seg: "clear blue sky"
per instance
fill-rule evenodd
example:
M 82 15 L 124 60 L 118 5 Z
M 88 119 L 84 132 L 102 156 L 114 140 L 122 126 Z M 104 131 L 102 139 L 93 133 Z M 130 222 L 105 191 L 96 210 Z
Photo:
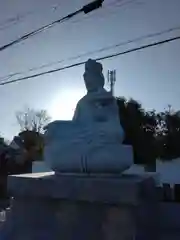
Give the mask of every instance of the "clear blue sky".
M 128 4 L 123 7 L 113 5 L 94 12 L 86 20 L 84 15 L 80 15 L 72 20 L 60 25 L 19 44 L 0 53 L 0 77 L 13 72 L 25 71 L 29 68 L 74 56 L 90 51 L 161 30 L 180 25 L 180 0 L 134 0 L 134 3 Z M 180 41 L 176 41 L 168 44 L 104 61 L 103 62 L 105 75 L 108 69 L 117 69 L 117 80 L 114 93 L 118 96 L 132 97 L 141 102 L 146 109 L 152 109 L 163 110 L 169 103 L 176 109 L 180 109 Z M 83 71 L 83 67 L 79 67 L 73 69 L 41 77 L 28 81 L 0 87 L 1 116 L 0 121 L 0 133 L 7 138 L 11 138 L 18 131 L 18 127 L 15 116 L 15 112 L 23 109 L 25 105 L 34 108 L 43 108 L 48 110 L 52 114 L 54 118 L 66 118 L 70 116 L 77 100 L 85 93 L 85 90 L 82 78 Z M 18 13 L 34 12 L 28 15 L 23 21 L 13 27 L 0 31 L 0 46 L 8 42 L 15 39 L 19 36 L 69 13 L 76 10 L 90 1 L 86 0 L 15 0 L 1 0 L 0 17 L 0 23 L 11 17 L 17 16 Z M 180 34 L 180 30 L 174 33 L 166 34 L 158 38 L 154 38 L 125 46 L 106 52 L 90 55 L 89 57 L 98 57 L 107 54 L 111 52 L 122 51 L 126 49 Z M 115 2 L 115 0 L 105 0 L 104 5 Z M 70 64 L 79 60 L 63 62 L 63 64 L 58 65 Z M 52 7 L 56 5 L 59 4 L 59 8 L 54 12 Z M 122 2 L 129 2 L 129 0 L 122 0 Z M 80 61 L 88 58 L 81 58 Z

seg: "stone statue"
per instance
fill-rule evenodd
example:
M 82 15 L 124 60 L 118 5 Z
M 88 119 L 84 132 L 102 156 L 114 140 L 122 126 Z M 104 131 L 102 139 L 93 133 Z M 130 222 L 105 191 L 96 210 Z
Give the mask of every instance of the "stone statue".
M 86 62 L 85 67 L 84 79 L 87 90 L 87 94 L 78 102 L 72 121 L 56 121 L 49 124 L 46 128 L 45 138 L 46 142 L 45 149 L 45 160 L 55 172 L 86 172 L 90 173 L 97 172 L 105 173 L 117 172 L 121 172 L 129 168 L 133 163 L 132 151 L 131 147 L 123 146 L 122 142 L 124 138 L 124 132 L 119 120 L 118 109 L 115 98 L 108 92 L 104 88 L 104 77 L 102 71 L 103 69 L 101 64 L 91 59 Z

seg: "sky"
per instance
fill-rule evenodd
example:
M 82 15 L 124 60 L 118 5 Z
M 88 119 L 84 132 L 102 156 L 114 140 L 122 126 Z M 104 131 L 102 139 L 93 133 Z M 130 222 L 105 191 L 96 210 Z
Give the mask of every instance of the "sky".
M 171 37 L 180 34 L 180 30 L 157 37 L 126 45 L 106 51 L 93 54 L 74 60 L 66 60 L 66 59 L 105 47 L 149 34 L 180 26 L 180 0 L 105 0 L 102 9 L 95 11 L 88 15 L 81 14 L 68 21 L 58 25 L 4 51 L 0 52 L 0 81 L 2 81 L 2 77 L 12 73 L 21 72 L 25 72 L 21 76 L 25 76 L 34 73 L 86 60 L 89 58 L 94 58 L 122 51 L 145 44 Z M 177 41 L 159 46 L 121 56 L 108 60 L 102 61 L 105 77 L 108 70 L 116 69 L 117 73 L 117 77 L 115 87 L 115 96 L 131 97 L 141 102 L 144 108 L 148 110 L 153 109 L 160 111 L 164 110 L 170 103 L 176 111 L 180 108 L 180 41 Z M 17 83 L 0 86 L 0 98 L 1 106 L 0 111 L 1 115 L 0 120 L 0 134 L 10 140 L 19 130 L 15 115 L 17 111 L 20 111 L 27 107 L 38 109 L 46 109 L 52 117 L 52 119 L 70 119 L 72 115 L 77 102 L 86 92 L 83 80 L 84 65 L 75 68 L 36 78 Z M 15 0 L 1 0 L 0 15 L 0 46 L 14 40 L 20 36 L 75 11 L 91 1 L 87 0 Z M 10 27 L 3 25 L 9 19 L 17 16 L 19 14 L 25 17 L 15 25 Z M 47 67 L 34 72 L 27 72 L 31 68 L 58 61 L 65 60 L 64 62 Z M 107 89 L 110 87 L 106 84 Z

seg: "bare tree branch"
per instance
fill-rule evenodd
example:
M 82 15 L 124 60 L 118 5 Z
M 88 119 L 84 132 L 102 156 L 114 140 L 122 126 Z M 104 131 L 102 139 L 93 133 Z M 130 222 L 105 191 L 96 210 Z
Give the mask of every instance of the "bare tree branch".
M 28 108 L 26 108 L 22 111 L 18 111 L 16 114 L 16 118 L 19 125 L 20 125 L 21 131 L 27 131 L 25 130 L 33 131 L 41 133 L 43 133 L 43 129 L 45 125 L 46 125 L 50 122 L 50 118 L 51 119 L 46 110 L 36 110 Z

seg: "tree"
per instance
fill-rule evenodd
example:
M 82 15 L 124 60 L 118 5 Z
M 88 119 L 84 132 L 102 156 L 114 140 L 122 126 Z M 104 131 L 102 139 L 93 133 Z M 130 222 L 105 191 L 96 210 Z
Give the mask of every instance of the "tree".
M 155 170 L 156 163 L 156 159 L 160 159 L 164 161 L 170 161 L 173 159 L 180 157 L 180 150 L 179 146 L 180 140 L 180 111 L 175 112 L 171 106 L 172 105 L 168 105 L 168 108 L 163 112 L 156 113 L 156 110 L 150 111 L 146 111 L 142 108 L 141 104 L 131 98 L 128 102 L 125 98 L 121 97 L 122 98 L 117 98 L 117 103 L 119 111 L 120 122 L 125 132 L 124 144 L 132 145 L 134 154 L 134 162 L 138 164 L 142 164 L 146 165 L 146 170 Z
M 156 157 L 155 139 L 156 125 L 157 125 L 156 120 L 156 116 L 155 111 L 147 112 L 142 108 L 141 104 L 133 99 L 127 100 L 123 98 L 117 98 L 117 103 L 119 110 L 120 121 L 123 128 L 125 132 L 125 137 L 124 144 L 128 144 L 133 146 L 134 158 L 135 163 L 143 164 L 147 165 L 149 169 L 155 169 Z
M 124 143 L 128 144 L 132 144 L 133 141 L 136 134 L 142 127 L 144 112 L 140 104 L 136 101 L 132 99 L 131 98 L 128 102 L 125 98 L 121 97 L 122 98 L 117 98 L 117 103 L 119 111 L 119 115 L 121 124 L 124 129 L 125 133 L 125 138 Z
M 24 148 L 27 153 L 26 158 L 30 160 L 31 161 L 38 159 L 42 159 L 43 153 L 44 141 L 43 140 L 44 127 L 50 122 L 50 118 L 46 110 L 36 110 L 28 108 L 23 111 L 17 112 L 16 117 L 19 124 L 21 128 L 21 132 L 19 134 L 18 138 L 16 138 L 16 141 Z
M 144 136 L 142 140 L 144 143 L 144 156 L 146 164 L 145 170 L 150 171 L 156 171 L 156 160 L 158 156 L 158 151 L 156 139 L 157 123 L 157 119 L 155 110 L 151 110 L 153 111 L 149 111 L 145 112 L 143 124 Z
M 172 108 L 168 107 L 170 108 L 160 115 L 161 119 L 160 120 L 163 127 L 162 127 L 160 132 L 159 135 L 160 135 L 162 140 L 161 147 L 162 151 L 161 152 L 160 158 L 163 160 L 167 160 L 174 159 L 180 157 L 180 151 L 179 147 L 180 137 L 180 119 L 179 112 L 176 112 L 172 110 Z
M 20 125 L 21 131 L 32 131 L 40 133 L 43 133 L 44 131 L 44 126 L 48 124 L 50 122 L 50 118 L 51 119 L 46 110 L 36 110 L 28 108 L 23 111 L 20 111 L 16 113 L 16 118 L 19 125 Z

